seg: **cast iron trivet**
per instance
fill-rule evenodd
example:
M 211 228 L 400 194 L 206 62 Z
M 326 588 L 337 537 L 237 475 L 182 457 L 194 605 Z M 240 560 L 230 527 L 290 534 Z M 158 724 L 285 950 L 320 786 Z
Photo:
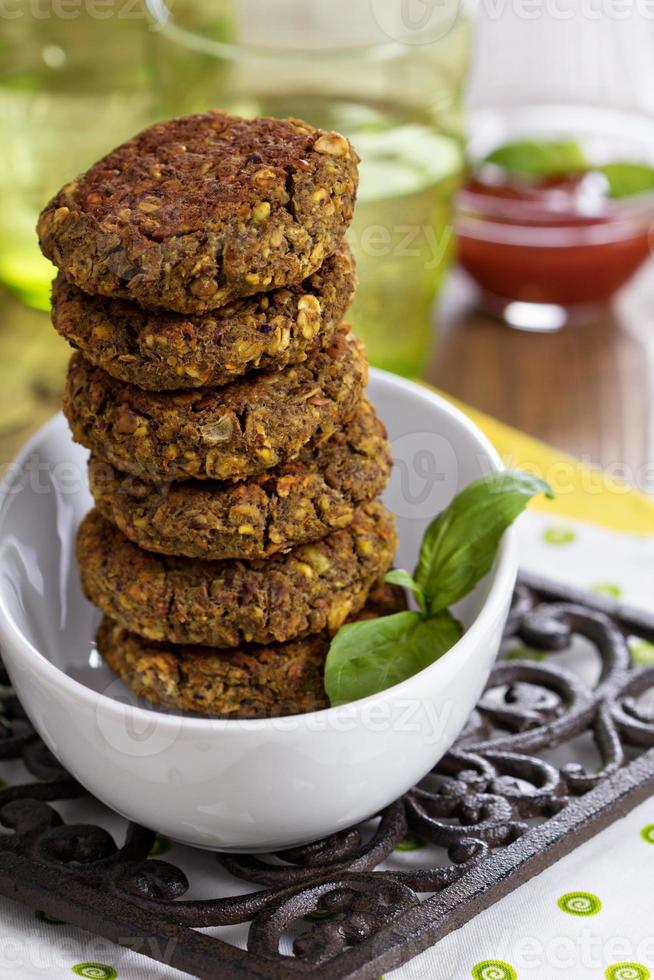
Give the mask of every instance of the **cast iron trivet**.
M 554 654 L 568 648 L 571 634 L 581 635 L 594 646 L 601 663 L 600 679 L 593 691 L 565 667 L 527 659 L 498 661 L 484 695 L 460 739 L 425 782 L 381 813 L 371 838 L 354 829 L 274 857 L 207 855 L 234 875 L 262 886 L 258 892 L 211 900 L 183 901 L 189 884 L 182 870 L 149 856 L 155 835 L 132 824 L 120 849 L 105 829 L 90 825 L 66 825 L 50 803 L 85 796 L 85 791 L 59 766 L 33 732 L 12 692 L 3 690 L 0 724 L 0 759 L 22 758 L 36 781 L 0 790 L 0 823 L 14 833 L 0 833 L 0 893 L 124 945 L 140 937 L 139 949 L 201 978 L 374 978 L 410 959 L 627 812 L 654 791 L 654 712 L 640 697 L 654 686 L 654 666 L 632 667 L 627 636 L 654 643 L 654 618 L 601 598 L 525 577 L 517 588 L 506 636 Z M 412 870 L 375 870 L 409 831 L 443 850 L 441 864 Z M 586 771 L 579 762 L 556 767 L 542 755 L 585 734 L 594 741 L 602 761 L 600 771 Z M 247 952 L 195 929 L 250 922 Z M 294 956 L 279 954 L 280 938 L 294 934 Z

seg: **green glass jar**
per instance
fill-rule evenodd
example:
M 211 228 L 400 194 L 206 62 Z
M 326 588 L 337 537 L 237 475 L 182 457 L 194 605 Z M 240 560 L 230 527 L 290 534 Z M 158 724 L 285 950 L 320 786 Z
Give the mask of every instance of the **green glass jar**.
M 147 37 L 160 116 L 219 107 L 240 115 L 296 116 L 328 130 L 339 130 L 351 138 L 362 159 L 359 201 L 350 235 L 358 264 L 359 288 L 349 317 L 367 344 L 372 364 L 414 376 L 422 371 L 431 346 L 433 303 L 454 250 L 449 203 L 463 171 L 461 94 L 467 71 L 471 29 L 470 20 L 458 0 L 417 5 L 424 13 L 411 21 L 412 3 L 387 0 L 353 3 L 349 0 L 275 0 L 177 0 L 169 9 L 163 0 L 147 0 L 153 21 Z
M 0 47 L 0 281 L 28 303 L 47 310 L 53 267 L 39 252 L 35 230 L 38 213 L 53 193 L 103 154 L 152 120 L 152 95 L 146 74 L 143 46 L 148 24 L 144 6 L 121 0 L 13 0 L 3 13 Z

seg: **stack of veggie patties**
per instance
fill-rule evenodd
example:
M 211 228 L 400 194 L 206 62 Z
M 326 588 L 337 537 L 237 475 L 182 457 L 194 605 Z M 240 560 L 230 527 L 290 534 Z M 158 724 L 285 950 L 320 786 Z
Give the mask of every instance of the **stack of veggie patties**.
M 105 615 L 96 640 L 106 662 L 143 697 L 166 705 L 226 716 L 300 712 L 326 706 L 322 673 L 331 635 L 347 620 L 394 610 L 399 600 L 381 580 L 391 564 L 396 544 L 393 518 L 378 499 L 390 476 L 391 460 L 385 430 L 364 395 L 367 373 L 365 353 L 343 320 L 355 288 L 354 263 L 344 238 L 355 202 L 358 158 L 346 139 L 295 120 L 244 120 L 216 111 L 155 125 L 116 149 L 56 195 L 39 218 L 42 251 L 61 269 L 53 289 L 53 323 L 77 350 L 70 364 L 63 406 L 75 439 L 91 450 L 90 483 L 96 506 L 78 529 L 78 558 L 84 591 Z

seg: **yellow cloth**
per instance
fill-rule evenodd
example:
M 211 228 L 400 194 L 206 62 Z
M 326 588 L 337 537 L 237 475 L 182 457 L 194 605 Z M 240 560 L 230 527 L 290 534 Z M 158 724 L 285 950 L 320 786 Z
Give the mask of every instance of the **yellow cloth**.
M 642 534 L 654 534 L 654 499 L 632 488 L 601 470 L 584 465 L 567 455 L 453 399 L 448 394 L 443 396 L 465 412 L 482 430 L 497 449 L 507 466 L 527 470 L 548 480 L 556 494 L 556 499 L 551 501 L 539 496 L 532 504 L 534 509 L 549 513 L 558 518 L 570 518 L 588 521 L 615 531 Z

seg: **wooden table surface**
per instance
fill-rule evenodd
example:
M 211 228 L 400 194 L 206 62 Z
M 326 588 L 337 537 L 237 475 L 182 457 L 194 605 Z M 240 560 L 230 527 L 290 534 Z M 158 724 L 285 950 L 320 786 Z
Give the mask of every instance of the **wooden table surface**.
M 652 435 L 652 379 L 654 360 L 654 266 L 626 289 L 612 311 L 606 311 L 590 323 L 570 326 L 554 334 L 518 332 L 475 310 L 473 293 L 459 274 L 450 282 L 438 323 L 435 350 L 426 378 L 439 388 L 510 425 L 593 464 L 600 465 L 644 489 L 654 492 L 654 451 Z
M 555 334 L 533 334 L 517 332 L 476 311 L 469 289 L 457 273 L 448 284 L 437 329 L 435 351 L 426 377 L 431 383 L 488 414 L 591 463 L 606 467 L 644 489 L 654 492 L 654 450 L 652 434 L 654 355 L 654 266 L 625 291 L 613 313 L 606 313 L 591 324 L 569 327 Z M 27 308 L 6 294 L 0 296 L 0 463 L 5 467 L 26 438 L 58 408 L 68 348 L 52 329 L 47 315 Z

